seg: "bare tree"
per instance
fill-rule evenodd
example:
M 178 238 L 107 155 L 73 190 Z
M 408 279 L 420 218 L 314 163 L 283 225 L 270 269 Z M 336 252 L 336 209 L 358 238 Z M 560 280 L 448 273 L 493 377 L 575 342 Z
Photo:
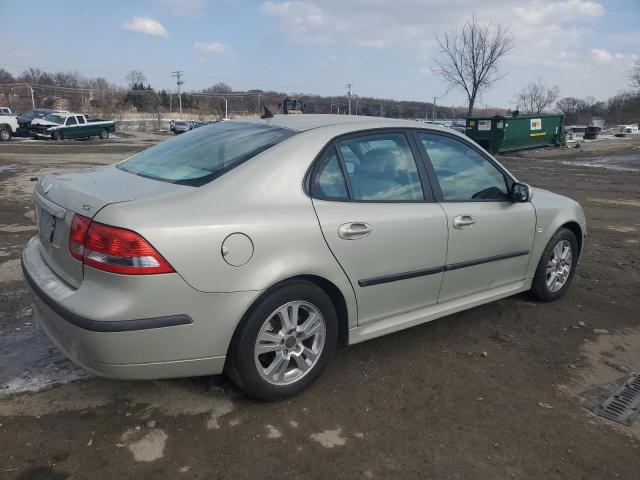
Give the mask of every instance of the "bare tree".
M 219 82 L 204 90 L 205 92 L 220 93 L 229 93 L 233 91 L 233 88 L 227 84 L 223 82 Z
M 542 82 L 542 80 L 538 78 L 537 82 L 531 82 L 517 95 L 516 100 L 519 106 L 524 112 L 529 113 L 538 114 L 551 105 L 558 99 L 560 90 L 559 86 L 549 86 Z
M 0 68 L 0 84 L 9 83 L 13 83 L 15 80 L 14 76 L 8 71 L 3 68 Z
M 147 83 L 147 79 L 143 72 L 134 70 L 132 70 L 125 77 L 127 81 L 130 90 L 133 90 L 136 85 L 144 86 L 145 83 Z
M 436 38 L 440 51 L 440 57 L 435 60 L 434 73 L 442 77 L 451 89 L 463 90 L 466 94 L 468 99 L 468 115 L 471 116 L 477 96 L 482 92 L 489 89 L 505 75 L 499 75 L 498 68 L 499 61 L 513 48 L 514 40 L 508 29 L 490 24 L 480 25 L 474 15 L 460 30 L 456 29 Z
M 23 70 L 23 71 L 18 78 L 19 81 L 32 84 L 40 84 L 51 85 L 53 82 L 51 75 L 37 68 L 30 67 L 30 68 Z

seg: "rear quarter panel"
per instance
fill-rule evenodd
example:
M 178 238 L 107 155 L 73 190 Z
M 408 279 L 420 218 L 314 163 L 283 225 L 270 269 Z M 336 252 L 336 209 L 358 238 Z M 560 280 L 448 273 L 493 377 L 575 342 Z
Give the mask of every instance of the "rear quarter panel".
M 342 293 L 347 304 L 350 326 L 355 326 L 357 321 L 356 304 L 352 286 L 326 244 L 310 199 L 303 191 L 303 178 L 315 156 L 328 140 L 325 136 L 302 133 L 261 154 L 210 183 L 178 198 L 161 198 L 108 205 L 95 216 L 96 221 L 132 229 L 144 236 L 169 262 L 188 284 L 199 291 L 211 293 L 250 291 L 262 291 L 285 279 L 302 275 L 317 275 L 334 283 Z M 224 240 L 232 233 L 244 233 L 253 243 L 253 256 L 247 264 L 237 267 L 227 264 L 220 251 Z

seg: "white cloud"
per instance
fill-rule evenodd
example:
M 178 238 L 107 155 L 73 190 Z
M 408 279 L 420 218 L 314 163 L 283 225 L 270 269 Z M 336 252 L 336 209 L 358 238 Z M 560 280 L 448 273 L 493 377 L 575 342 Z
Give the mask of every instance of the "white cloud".
M 205 0 L 154 0 L 154 2 L 157 6 L 166 10 L 175 15 L 182 16 L 197 16 L 201 14 L 206 4 Z
M 155 20 L 147 17 L 135 17 L 129 21 L 123 23 L 122 28 L 128 31 L 162 37 L 167 37 L 168 33 L 164 26 Z
M 363 47 L 368 48 L 373 48 L 377 49 L 386 47 L 386 42 L 383 40 L 367 40 L 361 39 L 363 40 L 357 40 L 357 44 Z
M 604 15 L 605 9 L 601 3 L 587 0 L 571 0 L 556 2 L 547 2 L 538 0 L 529 2 L 526 6 L 515 7 L 515 12 L 520 20 L 526 23 L 540 25 L 548 22 L 559 23 L 574 21 L 590 17 L 598 17 Z
M 598 63 L 605 64 L 610 64 L 613 62 L 619 63 L 623 65 L 627 65 L 630 67 L 634 61 L 638 59 L 638 55 L 634 54 L 625 54 L 618 52 L 614 53 L 602 48 L 592 48 L 590 52 L 594 61 Z
M 309 44 L 320 44 L 329 51 L 339 51 L 342 57 L 352 55 L 358 59 L 359 49 L 366 48 L 379 58 L 379 62 L 367 65 L 368 69 L 383 69 L 401 57 L 418 77 L 433 79 L 434 84 L 441 80 L 432 74 L 433 60 L 439 51 L 434 37 L 459 28 L 475 13 L 479 23 L 507 26 L 515 38 L 515 46 L 500 67 L 502 73 L 508 74 L 501 86 L 515 91 L 530 80 L 531 75 L 542 76 L 550 84 L 571 84 L 577 95 L 582 91 L 600 91 L 604 95 L 615 93 L 615 88 L 624 88 L 628 68 L 624 65 L 630 61 L 630 50 L 640 37 L 640 31 L 626 31 L 624 41 L 615 42 L 613 34 L 602 32 L 603 26 L 611 22 L 603 0 L 485 0 L 471 8 L 468 0 L 385 0 L 265 0 L 258 9 L 264 15 L 270 17 L 281 36 L 294 43 Z M 611 55 L 610 65 L 614 79 L 608 92 L 601 89 L 601 69 L 591 49 L 606 51 L 598 54 L 601 61 L 607 61 L 607 54 Z M 341 73 L 351 75 L 359 70 L 348 62 L 350 71 Z M 618 57 L 612 48 L 625 54 L 624 58 Z M 501 94 L 497 89 L 492 91 L 498 98 Z M 433 88 L 446 88 L 443 83 Z
M 334 41 L 336 33 L 344 32 L 349 26 L 348 20 L 328 13 L 326 10 L 314 3 L 294 0 L 277 3 L 272 1 L 268 1 L 260 5 L 260 11 L 265 15 L 279 18 L 281 30 L 290 38 L 297 41 L 326 42 Z
M 211 54 L 222 55 L 230 53 L 230 49 L 222 43 L 218 42 L 207 43 L 203 42 L 196 42 L 193 44 L 193 48 L 201 53 L 206 54 Z
M 599 63 L 606 63 L 604 64 L 610 63 L 613 59 L 613 55 L 605 49 L 595 48 L 590 50 L 594 60 Z
M 267 15 L 276 16 L 287 16 L 290 12 L 292 2 L 275 3 L 271 1 L 267 1 L 260 6 L 261 12 Z

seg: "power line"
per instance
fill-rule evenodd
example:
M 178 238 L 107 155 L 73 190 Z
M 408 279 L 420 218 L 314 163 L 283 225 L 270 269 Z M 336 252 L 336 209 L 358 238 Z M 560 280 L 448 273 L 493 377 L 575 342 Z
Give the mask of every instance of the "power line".
M 80 93 L 91 92 L 92 89 L 87 87 L 66 87 L 54 85 L 41 84 L 28 82 L 16 82 L 12 83 L 8 83 L 0 84 L 0 87 L 4 88 L 6 87 L 11 88 L 24 87 L 28 88 L 33 87 L 44 89 L 56 90 L 63 91 L 76 92 Z

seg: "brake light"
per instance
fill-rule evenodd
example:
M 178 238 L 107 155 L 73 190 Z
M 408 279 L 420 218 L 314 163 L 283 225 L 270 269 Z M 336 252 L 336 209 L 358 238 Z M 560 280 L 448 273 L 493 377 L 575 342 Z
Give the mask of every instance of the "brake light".
M 83 261 L 84 248 L 87 232 L 91 223 L 91 219 L 77 214 L 73 217 L 70 230 L 69 243 L 69 248 L 71 255 L 79 261 Z
M 87 218 L 79 215 L 75 215 L 72 224 L 69 246 L 72 256 L 81 260 L 84 264 L 103 271 L 129 275 L 170 273 L 174 271 L 167 261 L 140 235 L 130 230 L 94 222 Z M 77 246 L 84 226 L 84 241 L 80 250 Z M 78 226 L 75 233 L 73 226 Z

